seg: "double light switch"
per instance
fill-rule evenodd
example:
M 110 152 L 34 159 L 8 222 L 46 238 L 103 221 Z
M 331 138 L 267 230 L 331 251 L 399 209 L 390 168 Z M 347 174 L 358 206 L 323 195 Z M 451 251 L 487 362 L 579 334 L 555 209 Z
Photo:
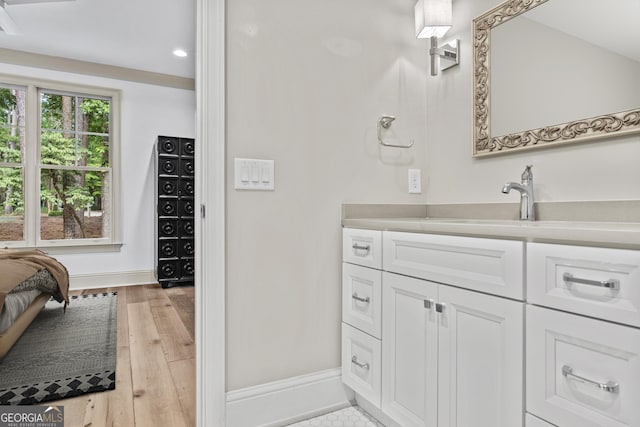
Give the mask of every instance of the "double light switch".
M 252 190 L 274 190 L 274 160 L 245 159 L 239 158 L 235 158 L 235 189 Z

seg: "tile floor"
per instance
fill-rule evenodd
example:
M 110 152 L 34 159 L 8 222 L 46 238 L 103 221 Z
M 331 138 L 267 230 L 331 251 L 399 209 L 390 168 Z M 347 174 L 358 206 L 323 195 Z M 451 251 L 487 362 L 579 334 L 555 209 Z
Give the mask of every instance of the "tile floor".
M 307 420 L 290 425 L 289 427 L 375 427 L 384 427 L 384 426 L 367 413 L 357 406 L 353 406 L 344 409 L 320 416 Z

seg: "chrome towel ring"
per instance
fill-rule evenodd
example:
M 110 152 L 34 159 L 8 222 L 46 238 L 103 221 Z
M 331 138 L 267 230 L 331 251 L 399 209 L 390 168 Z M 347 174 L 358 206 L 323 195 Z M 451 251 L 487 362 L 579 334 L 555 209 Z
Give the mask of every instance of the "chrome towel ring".
M 382 145 L 388 147 L 405 148 L 409 148 L 413 146 L 415 141 L 411 139 L 409 145 L 404 145 L 390 144 L 383 141 L 382 134 L 383 129 L 388 130 L 391 126 L 392 122 L 396 119 L 394 116 L 384 115 L 378 119 L 377 128 L 378 141 Z

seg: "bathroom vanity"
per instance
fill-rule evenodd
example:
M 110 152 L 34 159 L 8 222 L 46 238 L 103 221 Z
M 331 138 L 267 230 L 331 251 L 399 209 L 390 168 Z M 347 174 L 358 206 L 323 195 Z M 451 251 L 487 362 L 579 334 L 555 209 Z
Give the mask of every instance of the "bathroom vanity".
M 343 218 L 343 289 L 342 380 L 357 393 L 359 403 L 393 426 L 553 427 L 640 426 L 640 310 L 640 223 L 485 220 L 454 218 L 349 218 Z

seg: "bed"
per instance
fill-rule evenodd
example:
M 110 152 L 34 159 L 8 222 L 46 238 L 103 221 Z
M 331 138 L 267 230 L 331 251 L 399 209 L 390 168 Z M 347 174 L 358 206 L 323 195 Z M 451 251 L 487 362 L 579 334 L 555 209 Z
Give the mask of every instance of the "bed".
M 4 357 L 51 297 L 67 306 L 68 302 L 68 294 L 69 278 L 67 270 L 61 263 L 38 250 L 6 250 L 0 250 L 0 360 Z

